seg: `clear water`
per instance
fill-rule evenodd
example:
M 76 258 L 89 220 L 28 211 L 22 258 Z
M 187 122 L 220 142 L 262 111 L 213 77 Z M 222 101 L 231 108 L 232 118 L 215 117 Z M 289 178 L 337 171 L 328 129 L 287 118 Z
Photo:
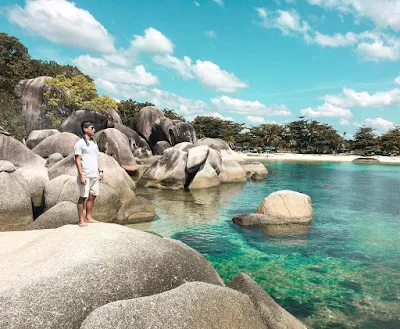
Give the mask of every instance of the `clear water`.
M 201 253 L 209 260 L 227 283 L 242 270 L 250 275 L 280 304 L 311 328 L 375 328 L 400 329 L 400 166 L 366 165 L 327 163 L 276 163 L 265 163 L 270 172 L 268 179 L 260 183 L 229 184 L 210 189 L 189 192 L 179 191 L 139 190 L 139 194 L 145 195 L 153 200 L 157 210 L 158 217 L 153 223 L 131 225 L 136 228 L 155 232 L 163 236 L 181 240 Z M 273 230 L 246 230 L 236 227 L 231 220 L 237 214 L 253 212 L 264 198 L 272 192 L 280 189 L 289 189 L 309 194 L 313 201 L 314 217 L 312 225 L 295 231 Z

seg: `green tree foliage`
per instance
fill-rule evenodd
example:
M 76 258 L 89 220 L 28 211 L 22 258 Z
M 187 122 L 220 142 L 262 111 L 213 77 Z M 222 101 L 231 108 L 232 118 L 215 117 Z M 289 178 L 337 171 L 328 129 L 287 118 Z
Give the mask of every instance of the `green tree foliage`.
M 361 153 L 366 154 L 373 151 L 377 149 L 377 139 L 373 128 L 362 126 L 361 128 L 360 126 L 354 136 L 354 141 L 353 139 L 352 145 L 353 149 Z
M 22 108 L 18 100 L 12 95 L 4 91 L 0 90 L 0 125 L 13 135 L 16 138 L 20 140 L 24 138 L 27 138 L 30 130 L 29 121 L 21 114 Z
M 236 123 L 232 121 L 222 119 L 209 116 L 197 116 L 191 123 L 196 132 L 198 138 L 208 137 L 213 138 L 218 138 L 222 139 L 229 144 L 232 145 L 236 142 L 237 137 L 244 128 L 244 124 Z
M 166 117 L 172 120 L 179 120 L 185 122 L 183 121 L 187 121 L 173 109 L 165 109 L 163 110 L 165 117 Z
M 284 126 L 276 124 L 262 124 L 258 126 L 249 129 L 249 134 L 252 138 L 256 145 L 260 147 L 267 147 L 271 146 L 275 148 L 279 148 L 282 139 L 282 135 L 284 131 Z
M 154 106 L 154 104 L 148 102 L 144 103 L 140 103 L 132 100 L 133 99 L 128 99 L 130 100 L 123 100 L 118 103 L 118 108 L 119 114 L 123 124 L 133 129 L 136 129 L 136 122 L 137 116 L 140 110 L 145 107 L 148 106 Z
M 400 151 L 400 126 L 395 126 L 395 127 L 391 129 L 385 134 L 380 137 L 379 143 L 383 151 L 387 153 L 398 152 Z
M 118 111 L 118 103 L 112 98 L 107 95 L 103 95 L 92 99 L 88 104 L 87 102 L 87 107 L 95 111 L 99 112 L 106 113 L 111 109 L 117 111 Z

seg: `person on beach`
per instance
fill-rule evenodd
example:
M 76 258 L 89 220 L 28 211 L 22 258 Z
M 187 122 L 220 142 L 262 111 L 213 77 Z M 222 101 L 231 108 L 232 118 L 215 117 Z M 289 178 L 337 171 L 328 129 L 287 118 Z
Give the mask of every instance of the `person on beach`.
M 87 226 L 87 223 L 92 223 L 99 222 L 92 218 L 92 211 L 95 199 L 99 194 L 99 183 L 103 178 L 103 170 L 101 170 L 100 164 L 98 159 L 99 151 L 97 144 L 93 139 L 95 132 L 94 124 L 90 121 L 84 121 L 81 125 L 82 138 L 78 141 L 76 143 L 74 147 L 75 162 L 78 172 L 78 177 L 77 177 L 80 193 L 80 197 L 77 204 L 78 216 L 78 222 L 79 226 Z M 84 207 L 86 198 L 87 199 L 86 206 L 86 217 L 83 216 Z

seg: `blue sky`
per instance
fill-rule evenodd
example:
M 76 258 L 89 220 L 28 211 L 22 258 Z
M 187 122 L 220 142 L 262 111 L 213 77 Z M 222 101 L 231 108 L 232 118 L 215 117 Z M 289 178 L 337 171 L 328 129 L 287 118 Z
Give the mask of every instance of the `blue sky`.
M 273 122 L 282 123 L 295 120 L 301 115 L 331 124 L 341 133 L 353 134 L 358 126 L 365 124 L 382 133 L 400 121 L 400 0 L 377 1 L 373 0 L 164 0 L 129 1 L 79 0 L 72 2 L 64 0 L 30 0 L 22 1 L 0 0 L 0 30 L 17 37 L 27 46 L 33 57 L 75 65 L 94 78 L 100 94 L 107 94 L 117 99 L 131 98 L 140 101 L 150 101 L 162 108 L 173 108 L 189 119 L 197 115 L 215 115 L 251 125 Z

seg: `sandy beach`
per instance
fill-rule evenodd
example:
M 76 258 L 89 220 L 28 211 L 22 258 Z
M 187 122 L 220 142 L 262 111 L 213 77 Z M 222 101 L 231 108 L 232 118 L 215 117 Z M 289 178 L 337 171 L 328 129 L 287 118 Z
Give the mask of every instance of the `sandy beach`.
M 331 154 L 323 155 L 303 154 L 285 153 L 263 154 L 240 153 L 246 160 L 267 161 L 305 161 L 328 162 L 351 162 L 355 159 L 359 158 L 362 156 L 352 155 L 337 155 Z M 400 157 L 380 156 L 373 156 L 368 158 L 373 158 L 379 160 L 381 164 L 389 164 L 400 165 Z

